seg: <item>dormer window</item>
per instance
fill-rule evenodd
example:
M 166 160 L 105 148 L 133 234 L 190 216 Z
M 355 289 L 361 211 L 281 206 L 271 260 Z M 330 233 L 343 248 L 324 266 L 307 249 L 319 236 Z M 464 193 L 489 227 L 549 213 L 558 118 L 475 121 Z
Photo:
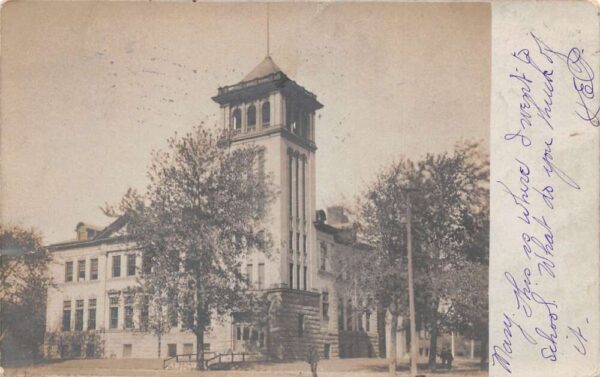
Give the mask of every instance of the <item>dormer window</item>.
M 267 101 L 262 104 L 261 112 L 262 122 L 262 126 L 264 127 L 269 125 L 270 123 L 270 103 L 271 102 Z
M 254 128 L 256 124 L 256 107 L 253 105 L 252 105 L 248 107 L 247 112 L 247 124 L 248 128 Z
M 237 131 L 241 130 L 242 126 L 241 109 L 237 108 L 232 112 L 231 125 L 232 129 Z

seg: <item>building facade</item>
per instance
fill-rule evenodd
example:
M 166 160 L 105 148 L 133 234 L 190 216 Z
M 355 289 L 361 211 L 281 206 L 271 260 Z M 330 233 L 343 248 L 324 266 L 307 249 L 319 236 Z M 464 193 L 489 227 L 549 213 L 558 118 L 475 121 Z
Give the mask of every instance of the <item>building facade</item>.
M 220 88 L 213 100 L 220 105 L 223 126 L 231 129 L 231 148 L 249 144 L 265 147 L 264 167 L 271 175 L 278 194 L 269 213 L 268 222 L 275 247 L 271 256 L 255 253 L 245 260 L 245 272 L 257 288 L 268 292 L 271 304 L 269 328 L 256 328 L 238 315 L 213 328 L 206 338 L 205 352 L 259 351 L 280 359 L 303 359 L 310 346 L 317 346 L 324 357 L 376 356 L 378 351 L 377 315 L 353 313 L 345 298 L 338 296 L 335 287 L 338 272 L 331 261 L 342 253 L 352 252 L 352 247 L 343 241 L 345 217 L 341 208 L 330 208 L 328 221 L 324 211 L 316 211 L 316 175 L 315 114 L 322 106 L 314 95 L 289 78 L 267 57 L 239 83 Z M 50 271 L 57 285 L 49 291 L 47 310 L 47 354 L 54 357 L 154 357 L 196 353 L 195 336 L 177 326 L 159 340 L 144 329 L 149 308 L 133 293 L 144 270 L 141 254 L 127 240 L 126 221 L 119 219 L 104 229 L 78 223 L 76 240 L 52 245 L 53 259 Z

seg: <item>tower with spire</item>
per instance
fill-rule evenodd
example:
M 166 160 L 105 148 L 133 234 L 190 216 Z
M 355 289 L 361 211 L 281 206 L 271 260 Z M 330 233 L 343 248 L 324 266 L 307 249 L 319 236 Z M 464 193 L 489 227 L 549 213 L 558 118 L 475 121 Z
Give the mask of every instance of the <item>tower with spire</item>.
M 248 74 L 238 83 L 220 88 L 213 98 L 221 107 L 222 125 L 230 130 L 232 147 L 240 145 L 251 144 L 264 147 L 264 167 L 271 175 L 278 195 L 272 206 L 268 219 L 274 244 L 270 258 L 260 255 L 250 256 L 246 263 L 248 276 L 259 278 L 256 282 L 261 288 L 269 290 L 270 294 L 278 296 L 282 306 L 281 310 L 289 311 L 288 302 L 319 309 L 319 294 L 313 285 L 318 271 L 317 241 L 314 223 L 316 214 L 315 187 L 315 112 L 323 106 L 313 94 L 288 77 L 268 55 Z M 271 333 L 271 350 L 274 342 L 284 341 L 285 336 Z M 304 315 L 300 313 L 281 313 L 282 318 L 296 317 Z M 282 349 L 301 351 L 296 345 L 290 347 L 283 345 Z M 272 329 L 286 327 L 270 325 Z M 293 355 L 280 355 L 286 358 Z

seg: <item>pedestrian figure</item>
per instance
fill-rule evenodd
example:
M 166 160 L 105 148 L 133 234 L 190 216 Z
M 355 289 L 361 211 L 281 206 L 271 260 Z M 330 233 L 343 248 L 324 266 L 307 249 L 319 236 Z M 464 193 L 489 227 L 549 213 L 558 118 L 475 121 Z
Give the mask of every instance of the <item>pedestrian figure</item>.
M 447 355 L 446 350 L 444 347 L 441 352 L 437 355 L 441 358 L 442 363 L 442 367 L 443 369 L 446 365 L 447 359 Z
M 447 367 L 449 371 L 452 367 L 452 365 L 453 359 L 454 359 L 451 351 L 447 350 Z

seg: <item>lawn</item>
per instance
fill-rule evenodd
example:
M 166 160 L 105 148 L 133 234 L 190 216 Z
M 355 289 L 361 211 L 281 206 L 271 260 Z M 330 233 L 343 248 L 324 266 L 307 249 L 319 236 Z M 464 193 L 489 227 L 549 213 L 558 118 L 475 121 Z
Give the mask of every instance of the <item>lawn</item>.
M 213 377 L 249 377 L 310 376 L 310 369 L 307 363 L 301 362 L 291 362 L 279 363 L 271 362 L 249 363 L 238 367 L 234 370 L 201 372 L 193 371 L 162 370 L 162 360 L 152 359 L 102 359 L 98 360 L 74 360 L 44 364 L 26 368 L 10 369 L 6 371 L 6 377 L 21 376 L 82 376 L 155 376 L 178 377 L 196 377 L 200 376 Z M 363 377 L 382 377 L 387 376 L 387 361 L 383 359 L 375 359 L 359 358 L 355 359 L 338 359 L 322 360 L 318 367 L 319 376 L 328 377 L 342 377 L 346 376 Z M 420 373 L 428 377 L 432 376 L 447 377 L 482 377 L 487 376 L 487 372 L 479 371 L 477 361 L 463 360 L 458 359 L 452 371 L 445 370 L 432 373 L 424 370 L 425 365 L 419 365 Z M 398 370 L 398 376 L 408 376 L 408 365 L 406 361 L 401 361 Z

